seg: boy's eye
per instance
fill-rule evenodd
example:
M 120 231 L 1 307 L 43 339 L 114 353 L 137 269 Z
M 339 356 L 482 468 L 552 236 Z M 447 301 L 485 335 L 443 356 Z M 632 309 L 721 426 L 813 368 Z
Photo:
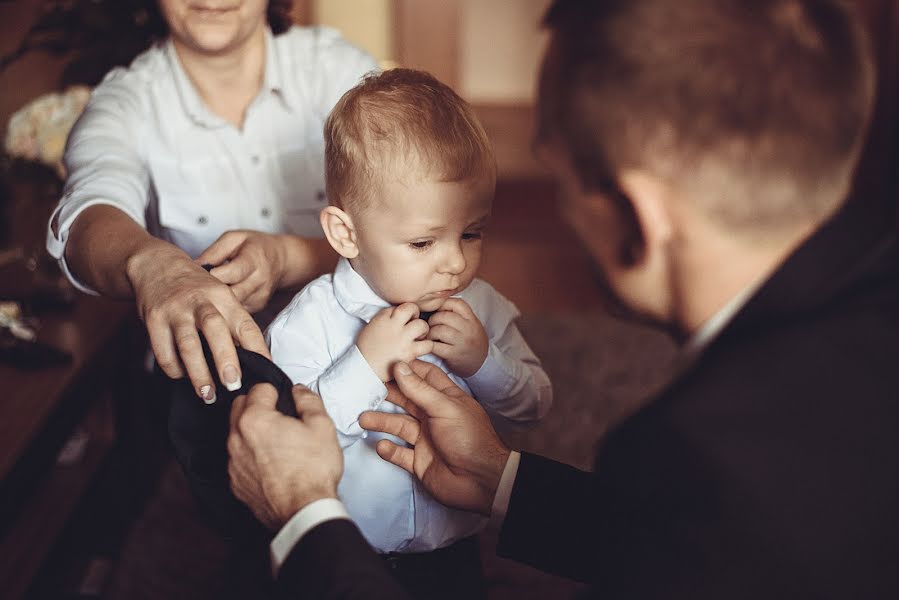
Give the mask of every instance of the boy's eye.
M 482 233 L 478 231 L 479 232 L 469 232 L 462 235 L 462 239 L 465 240 L 470 240 L 481 239 L 482 235 Z
M 409 242 L 409 245 L 414 249 L 419 250 L 423 250 L 429 248 L 433 244 L 433 240 L 422 240 L 420 241 Z

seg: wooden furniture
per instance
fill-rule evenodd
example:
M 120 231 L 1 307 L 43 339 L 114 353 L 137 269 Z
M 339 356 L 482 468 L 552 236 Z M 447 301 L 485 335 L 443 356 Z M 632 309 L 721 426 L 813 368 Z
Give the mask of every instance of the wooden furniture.
M 126 366 L 139 359 L 127 350 L 126 336 L 134 307 L 130 305 L 80 295 L 71 311 L 42 315 L 39 339 L 71 353 L 72 362 L 62 366 L 32 370 L 24 370 L 0 363 L 0 491 L 0 596 L 8 600 L 23 597 L 59 537 L 71 515 L 116 441 L 117 413 L 115 409 L 125 385 Z

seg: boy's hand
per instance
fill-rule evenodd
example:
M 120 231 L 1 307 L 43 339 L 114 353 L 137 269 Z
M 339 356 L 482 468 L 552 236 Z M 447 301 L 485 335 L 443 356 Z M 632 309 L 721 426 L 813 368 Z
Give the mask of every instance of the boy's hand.
M 427 321 L 419 319 L 419 309 L 415 303 L 405 303 L 395 307 L 388 307 L 379 312 L 362 330 L 357 338 L 356 345 L 375 373 L 384 382 L 390 381 L 393 364 L 399 362 L 410 362 L 421 356 L 431 353 L 435 343 L 426 339 L 429 328 Z
M 429 320 L 428 339 L 434 341 L 433 353 L 446 361 L 452 372 L 461 377 L 466 378 L 472 376 L 480 369 L 487 357 L 489 342 L 483 326 L 468 304 L 460 298 L 449 298 L 443 305 Z

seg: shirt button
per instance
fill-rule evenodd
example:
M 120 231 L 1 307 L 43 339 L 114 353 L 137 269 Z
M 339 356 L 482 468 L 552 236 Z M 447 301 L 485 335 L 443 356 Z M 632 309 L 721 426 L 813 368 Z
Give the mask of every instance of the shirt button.
M 260 159 L 259 155 L 255 155 L 255 154 L 251 156 L 251 160 L 252 164 L 257 165 L 259 164 L 260 160 Z
M 326 195 L 324 191 L 325 190 L 318 190 L 317 195 L 317 200 L 320 202 L 325 202 L 326 200 Z
M 197 224 L 200 225 L 205 225 L 209 222 L 206 216 L 199 216 L 197 220 Z
M 262 216 L 266 218 L 270 217 L 271 212 L 269 208 L 265 207 L 266 208 L 262 208 L 261 213 Z

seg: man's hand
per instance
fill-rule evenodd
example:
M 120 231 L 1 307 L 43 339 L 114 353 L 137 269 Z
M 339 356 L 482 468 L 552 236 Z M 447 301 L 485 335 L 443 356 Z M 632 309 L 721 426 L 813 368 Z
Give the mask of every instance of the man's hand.
M 356 345 L 377 376 L 385 383 L 391 379 L 390 372 L 394 364 L 401 361 L 408 362 L 432 352 L 434 345 L 432 341 L 424 339 L 428 333 L 428 323 L 419 318 L 419 309 L 415 303 L 405 303 L 395 307 L 389 307 L 382 310 L 364 327 L 357 338 Z
M 198 396 L 208 403 L 214 401 L 214 383 L 201 347 L 198 331 L 202 332 L 209 345 L 220 380 L 230 388 L 236 389 L 240 386 L 241 374 L 234 344 L 270 357 L 261 331 L 228 286 L 209 274 L 179 249 L 159 240 L 129 259 L 125 270 L 135 294 L 138 311 L 147 328 L 152 348 L 161 369 L 171 378 L 189 377 Z
M 284 416 L 275 409 L 278 393 L 270 384 L 258 384 L 251 389 L 249 395 L 237 397 L 232 408 L 230 433 L 228 439 L 229 464 L 228 468 L 231 486 L 237 498 L 245 503 L 262 523 L 274 530 L 280 529 L 293 515 L 310 503 L 323 498 L 337 498 L 337 487 L 343 472 L 343 455 L 337 441 L 334 424 L 328 416 L 319 397 L 303 386 L 294 386 L 293 395 L 298 415 L 297 419 Z
M 379 441 L 376 449 L 382 458 L 401 467 L 416 476 L 436 500 L 448 506 L 489 515 L 497 488 L 510 453 L 499 438 L 480 404 L 457 387 L 439 367 L 416 360 L 411 366 L 401 362 L 395 367 L 396 385 L 390 384 L 387 400 L 405 409 L 409 415 L 366 411 L 360 418 L 360 425 L 367 430 L 385 432 L 399 437 L 413 447 L 402 447 L 388 440 Z
M 201 265 L 209 263 L 216 266 L 209 272 L 220 281 L 230 286 L 232 291 L 248 312 L 254 313 L 264 308 L 274 292 L 281 287 L 284 278 L 287 260 L 287 236 L 244 230 L 235 230 L 224 233 L 194 261 Z
M 434 341 L 433 354 L 444 359 L 452 372 L 463 378 L 472 376 L 480 369 L 487 357 L 489 344 L 488 338 L 483 326 L 468 304 L 460 298 L 448 298 L 439 311 L 428 320 L 430 328 L 427 338 Z

